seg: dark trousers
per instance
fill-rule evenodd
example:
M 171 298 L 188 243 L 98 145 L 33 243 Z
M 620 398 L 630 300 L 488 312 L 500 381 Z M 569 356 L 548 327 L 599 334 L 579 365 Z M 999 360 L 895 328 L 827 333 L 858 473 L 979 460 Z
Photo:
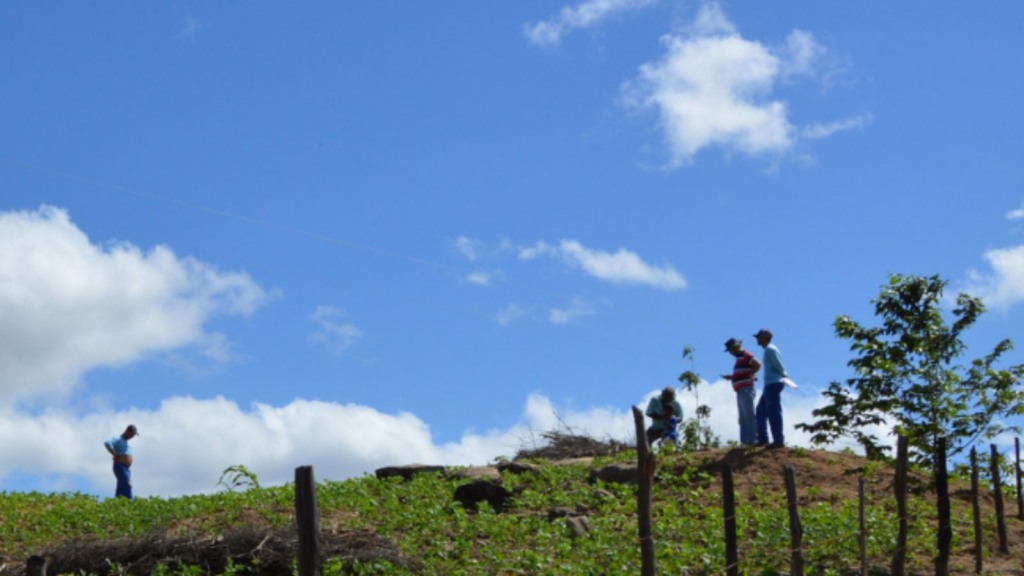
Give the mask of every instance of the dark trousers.
M 129 467 L 120 463 L 115 463 L 113 467 L 113 471 L 117 481 L 115 497 L 124 497 L 128 499 L 132 499 L 131 473 Z
M 764 385 L 764 387 L 756 408 L 758 443 L 767 445 L 769 428 L 770 426 L 772 444 L 779 445 L 784 445 L 782 408 L 781 404 L 781 395 L 784 385 L 781 381 Z

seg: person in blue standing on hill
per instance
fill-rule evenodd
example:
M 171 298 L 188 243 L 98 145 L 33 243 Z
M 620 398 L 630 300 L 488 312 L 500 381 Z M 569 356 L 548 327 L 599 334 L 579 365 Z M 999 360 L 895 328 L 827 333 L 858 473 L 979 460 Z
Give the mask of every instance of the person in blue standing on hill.
M 772 331 L 765 329 L 761 329 L 754 335 L 758 343 L 764 350 L 762 365 L 764 369 L 764 384 L 761 396 L 756 409 L 756 416 L 758 432 L 758 446 L 784 447 L 783 420 L 781 401 L 781 394 L 785 385 L 784 381 L 788 375 L 782 362 L 780 350 L 771 342 L 773 337 Z M 768 439 L 769 427 L 771 434 L 771 443 Z
M 139 435 L 134 424 L 130 424 L 121 435 L 110 439 L 104 443 L 106 450 L 111 454 L 113 461 L 113 472 L 117 480 L 115 496 L 133 499 L 130 468 L 133 462 L 132 451 L 128 441 Z

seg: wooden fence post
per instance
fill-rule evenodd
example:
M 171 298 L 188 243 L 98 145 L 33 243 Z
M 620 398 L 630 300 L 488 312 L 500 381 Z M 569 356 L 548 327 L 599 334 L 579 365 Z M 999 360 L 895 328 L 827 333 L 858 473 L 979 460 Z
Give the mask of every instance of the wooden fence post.
M 935 449 L 935 459 L 934 466 L 937 506 L 938 531 L 937 536 L 937 553 L 935 561 L 936 576 L 949 576 L 949 565 L 950 549 L 952 538 L 950 501 L 949 496 L 948 475 L 946 458 L 947 442 L 946 437 L 939 437 Z
M 40 556 L 34 555 L 27 559 L 26 566 L 26 576 L 47 576 L 48 560 Z
M 907 509 L 907 480 L 908 440 L 907 436 L 899 435 L 897 445 L 897 454 L 895 483 L 895 490 L 897 503 L 898 525 L 897 545 L 894 553 L 892 573 L 893 576 L 904 576 L 908 526 Z
M 983 560 L 980 501 L 979 484 L 979 473 L 976 448 L 972 447 L 970 455 L 971 471 L 971 494 L 973 518 L 975 557 L 975 573 L 980 574 L 983 569 Z
M 867 557 L 867 538 L 866 521 L 865 498 L 865 484 L 863 476 L 858 478 L 858 499 L 859 521 L 859 542 L 860 554 L 861 576 L 867 576 L 868 572 Z
M 1002 485 L 999 467 L 999 454 L 995 444 L 990 444 L 991 458 L 991 471 L 997 519 L 997 529 L 999 541 L 999 551 L 1005 554 L 1009 553 L 1007 534 L 1005 521 L 1004 508 Z
M 1018 518 L 1024 521 L 1024 490 L 1022 490 L 1022 475 L 1020 451 L 1020 438 L 1015 436 L 1015 455 L 1016 464 L 1015 468 L 1016 476 L 1016 489 L 1018 509 Z
M 295 506 L 299 548 L 297 554 L 298 576 L 315 576 L 318 568 L 318 514 L 315 493 L 315 485 L 312 466 L 302 466 L 295 469 Z
M 796 491 L 795 470 L 792 464 L 784 464 L 784 475 L 789 515 L 791 542 L 791 576 L 804 576 L 804 560 L 802 552 L 802 536 L 803 532 L 798 509 L 798 500 Z
M 735 502 L 734 483 L 732 469 L 728 463 L 722 464 L 723 502 L 726 557 L 726 575 L 731 576 L 739 576 Z
M 654 576 L 656 572 L 652 514 L 651 505 L 653 477 L 655 468 L 655 457 L 650 451 L 646 436 L 643 413 L 634 405 L 632 411 L 635 423 L 638 465 L 638 488 L 637 495 L 638 533 L 640 542 L 641 562 L 641 576 Z

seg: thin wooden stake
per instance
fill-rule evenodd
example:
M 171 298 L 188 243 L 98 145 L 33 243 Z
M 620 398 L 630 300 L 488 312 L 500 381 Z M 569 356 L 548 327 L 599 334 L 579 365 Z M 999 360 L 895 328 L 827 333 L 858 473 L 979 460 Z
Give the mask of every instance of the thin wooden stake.
M 858 499 L 859 521 L 859 539 L 861 576 L 868 576 L 867 553 L 867 540 L 865 498 L 865 482 L 863 476 L 858 479 Z
M 731 576 L 739 576 L 736 519 L 736 512 L 733 475 L 731 467 L 727 463 L 722 465 L 723 500 L 723 506 L 725 537 L 726 557 L 726 575 Z
M 937 535 L 937 553 L 935 561 L 936 576 L 949 576 L 949 560 L 952 537 L 950 504 L 946 455 L 947 441 L 946 437 L 939 437 L 936 442 L 934 467 L 937 503 L 938 530 Z
M 33 555 L 27 559 L 26 566 L 26 576 L 47 576 L 48 560 L 41 556 Z
M 804 576 L 804 560 L 802 552 L 802 538 L 803 532 L 798 509 L 798 500 L 796 491 L 795 470 L 792 464 L 785 464 L 784 469 L 784 475 L 788 506 L 790 526 L 791 544 L 791 576 Z
M 899 435 L 897 445 L 897 454 L 895 483 L 895 489 L 897 505 L 898 523 L 899 523 L 896 549 L 894 553 L 892 573 L 893 576 L 904 576 L 905 569 L 906 546 L 908 531 L 907 502 L 907 476 L 908 440 L 907 436 Z
M 1018 509 L 1018 518 L 1024 521 L 1024 490 L 1022 490 L 1022 472 L 1020 450 L 1020 438 L 1015 436 L 1015 446 L 1016 464 L 1015 468 L 1016 476 L 1016 489 Z
M 1009 553 L 1007 534 L 1004 511 L 1004 507 L 1002 485 L 999 467 L 999 454 L 995 444 L 990 444 L 991 458 L 991 471 L 997 519 L 997 529 L 999 541 L 999 551 L 1005 554 Z
M 980 574 L 983 569 L 983 551 L 980 502 L 979 477 L 979 472 L 977 460 L 977 451 L 973 446 L 970 453 L 971 475 L 971 493 L 973 520 L 975 557 L 975 573 Z
M 635 424 L 638 462 L 638 488 L 637 495 L 638 533 L 640 542 L 641 562 L 641 576 L 655 576 L 656 570 L 651 503 L 653 479 L 655 467 L 655 457 L 650 451 L 646 438 L 643 413 L 635 405 L 632 409 Z
M 315 493 L 315 485 L 312 466 L 302 466 L 295 469 L 295 499 L 296 519 L 298 534 L 298 555 L 297 560 L 299 576 L 315 576 L 318 568 L 318 514 Z

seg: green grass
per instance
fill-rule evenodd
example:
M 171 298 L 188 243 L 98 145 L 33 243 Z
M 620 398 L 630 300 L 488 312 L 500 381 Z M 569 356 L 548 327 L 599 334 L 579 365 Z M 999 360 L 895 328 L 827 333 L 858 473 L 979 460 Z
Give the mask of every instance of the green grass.
M 372 476 L 317 483 L 317 493 L 322 530 L 368 530 L 396 542 L 403 553 L 420 561 L 423 574 L 448 575 L 536 574 L 540 575 L 639 574 L 635 486 L 588 482 L 587 467 L 545 465 L 537 474 L 505 475 L 502 482 L 517 495 L 507 511 L 498 515 L 485 504 L 475 513 L 468 512 L 451 498 L 460 481 L 437 474 L 381 481 Z M 80 494 L 0 493 L 0 554 L 11 564 L 66 540 L 81 541 L 141 537 L 161 531 L 179 535 L 218 535 L 245 523 L 268 527 L 291 526 L 293 494 L 291 485 L 177 498 L 103 499 Z M 695 465 L 669 474 L 661 466 L 654 489 L 653 515 L 658 572 L 664 574 L 723 574 L 724 568 L 723 518 L 718 484 Z M 775 574 L 788 572 L 789 527 L 781 476 L 757 486 L 752 494 L 736 498 L 742 574 Z M 858 567 L 858 512 L 855 500 L 827 498 L 800 507 L 807 574 L 840 574 Z M 868 498 L 868 555 L 873 565 L 887 566 L 896 540 L 895 505 L 888 497 Z M 911 551 L 925 572 L 927 559 L 934 554 L 933 503 L 920 497 L 911 500 Z M 592 526 L 588 536 L 574 538 L 563 520 L 548 521 L 548 512 L 557 506 L 583 510 Z M 971 540 L 969 514 L 957 509 L 954 547 Z M 358 574 L 403 574 L 403 570 L 381 561 L 355 566 Z M 158 570 L 163 576 L 204 573 L 193 566 Z M 344 563 L 336 559 L 326 562 L 324 575 L 342 574 Z M 244 573 L 242 566 L 231 568 L 227 573 Z M 618 457 L 630 461 L 630 453 Z

